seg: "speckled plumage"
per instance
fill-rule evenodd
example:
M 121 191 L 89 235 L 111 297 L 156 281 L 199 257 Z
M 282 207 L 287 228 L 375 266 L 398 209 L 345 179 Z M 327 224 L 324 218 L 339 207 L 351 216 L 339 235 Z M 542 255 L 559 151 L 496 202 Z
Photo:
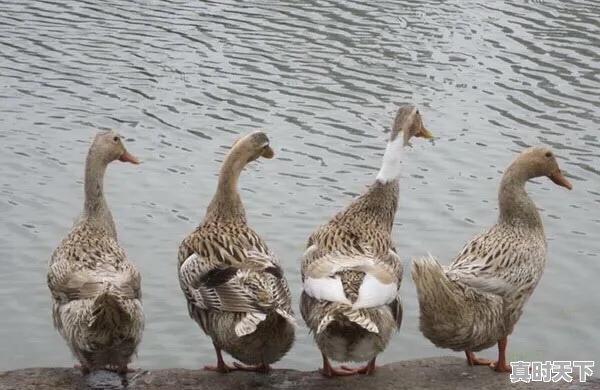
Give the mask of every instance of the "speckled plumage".
M 245 364 L 267 366 L 281 358 L 291 348 L 294 338 L 294 321 L 291 306 L 291 295 L 279 261 L 269 249 L 263 239 L 247 225 L 244 210 L 236 188 L 237 178 L 246 163 L 261 155 L 269 157 L 273 154 L 270 147 L 266 153 L 263 149 L 269 146 L 265 133 L 256 132 L 243 138 L 234 144 L 223 165 L 217 190 L 203 223 L 181 242 L 178 257 L 178 273 L 181 288 L 187 300 L 190 315 L 212 339 L 219 356 L 221 348 Z
M 420 307 L 420 328 L 424 335 L 437 346 L 456 350 L 477 351 L 490 347 L 510 334 L 521 315 L 525 304 L 542 276 L 546 261 L 546 243 L 542 221 L 535 205 L 524 189 L 526 181 L 531 178 L 544 175 L 550 176 L 555 180 L 565 180 L 558 184 L 571 188 L 562 175 L 549 148 L 531 148 L 519 155 L 504 174 L 499 191 L 500 215 L 496 224 L 467 243 L 449 267 L 444 268 L 432 257 L 417 259 L 413 262 L 412 275 L 416 285 Z
M 53 320 L 55 326 L 79 361 L 84 371 L 101 368 L 108 368 L 125 371 L 140 341 L 144 325 L 144 319 L 141 300 L 141 277 L 135 266 L 128 261 L 124 251 L 118 243 L 113 219 L 103 195 L 102 179 L 106 165 L 126 152 L 115 133 L 99 133 L 90 149 L 86 165 L 86 200 L 83 214 L 66 237 L 55 250 L 50 261 L 47 280 L 53 299 Z
M 385 349 L 394 331 L 399 330 L 402 319 L 402 309 L 399 293 L 403 270 L 402 263 L 393 246 L 391 235 L 398 200 L 399 152 L 412 136 L 432 137 L 424 127 L 419 112 L 413 106 L 404 106 L 398 110 L 380 173 L 368 190 L 330 220 L 310 235 L 302 261 L 301 268 L 304 287 L 300 305 L 301 313 L 324 357 L 323 374 L 328 375 L 348 375 L 344 371 L 331 368 L 327 358 L 339 361 L 371 361 L 368 365 L 356 372 L 372 373 L 376 356 Z
M 303 257 L 302 268 L 303 281 L 307 269 L 317 263 L 325 260 L 329 254 L 372 259 L 376 267 L 380 267 L 389 273 L 399 287 L 401 282 L 403 269 L 401 261 L 395 252 L 391 239 L 391 231 L 398 200 L 398 182 L 384 183 L 376 181 L 367 191 L 325 225 L 316 230 L 308 239 L 308 249 Z M 384 350 L 394 331 L 400 328 L 402 316 L 402 309 L 399 296 L 388 304 L 356 310 L 344 303 L 316 299 L 303 292 L 301 299 L 301 313 L 308 326 L 314 333 L 315 340 L 324 354 L 337 361 L 363 361 L 371 359 Z M 344 292 L 352 303 L 356 301 L 360 287 L 365 276 L 365 272 L 349 268 L 333 273 L 340 276 Z M 320 324 L 327 317 L 331 317 L 331 323 L 321 332 L 317 332 Z M 378 332 L 370 332 L 364 328 L 374 324 Z

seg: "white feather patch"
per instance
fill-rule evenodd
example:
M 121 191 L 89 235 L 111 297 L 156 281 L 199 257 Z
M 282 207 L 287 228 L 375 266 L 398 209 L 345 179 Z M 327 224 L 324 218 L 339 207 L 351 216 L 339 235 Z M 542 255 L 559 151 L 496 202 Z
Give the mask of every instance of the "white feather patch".
M 332 277 L 316 278 L 307 277 L 304 281 L 303 290 L 309 295 L 315 299 L 343 303 L 350 305 L 352 304 L 345 295 L 340 276 L 336 276 Z
M 397 283 L 385 284 L 381 282 L 374 276 L 367 273 L 364 278 L 359 290 L 358 298 L 352 306 L 355 309 L 375 307 L 390 303 L 397 297 L 398 289 Z
M 403 143 L 402 134 L 399 134 L 397 138 L 393 141 L 388 143 L 385 150 L 381 167 L 376 179 L 381 182 L 386 182 L 397 179 L 400 175 L 402 162 L 400 157 L 400 153 L 403 147 Z
M 245 317 L 238 322 L 235 327 L 235 332 L 238 337 L 241 337 L 253 333 L 256 329 L 258 324 L 266 319 L 266 314 L 262 313 L 246 313 Z

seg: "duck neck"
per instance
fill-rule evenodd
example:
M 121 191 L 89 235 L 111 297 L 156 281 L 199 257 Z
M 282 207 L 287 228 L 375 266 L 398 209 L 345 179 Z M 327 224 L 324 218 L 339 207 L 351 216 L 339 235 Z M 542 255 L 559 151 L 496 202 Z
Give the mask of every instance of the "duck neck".
M 402 161 L 401 160 L 402 142 L 401 133 L 395 140 L 388 142 L 382 161 L 381 167 L 378 173 L 376 180 L 382 183 L 397 181 L 400 177 Z
M 107 164 L 103 159 L 90 152 L 86 160 L 85 177 L 85 191 L 84 216 L 87 221 L 106 229 L 112 236 L 116 238 L 116 231 L 113 218 L 104 196 L 103 185 L 103 181 L 106 170 Z
M 535 204 L 526 192 L 525 187 L 526 182 L 530 178 L 525 169 L 518 166 L 510 166 L 504 175 L 501 182 L 499 192 L 499 207 L 500 211 L 499 218 L 499 222 L 513 226 L 524 226 L 534 229 L 543 231 L 543 226 L 541 218 Z
M 216 193 L 208 207 L 207 212 L 206 219 L 229 220 L 241 220 L 245 222 L 245 212 L 238 190 L 238 182 L 240 174 L 246 164 L 241 155 L 233 148 L 226 157 L 220 171 Z

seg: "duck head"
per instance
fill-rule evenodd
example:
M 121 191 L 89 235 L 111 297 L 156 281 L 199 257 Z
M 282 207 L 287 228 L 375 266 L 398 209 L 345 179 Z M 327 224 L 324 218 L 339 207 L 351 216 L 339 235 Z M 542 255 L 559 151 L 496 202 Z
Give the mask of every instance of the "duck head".
M 266 134 L 260 131 L 255 131 L 244 136 L 234 142 L 221 167 L 217 189 L 212 201 L 209 205 L 207 211 L 206 219 L 236 219 L 245 221 L 245 212 L 237 188 L 237 183 L 241 172 L 248 163 L 262 157 L 270 159 L 274 156 L 273 150 L 270 146 L 270 142 Z
M 394 143 L 397 140 L 402 140 L 402 146 L 409 145 L 409 142 L 412 137 L 419 137 L 429 139 L 433 139 L 433 134 L 424 126 L 422 118 L 418 109 L 412 105 L 406 105 L 400 107 L 397 112 L 392 129 L 390 137 L 390 142 Z
M 413 137 L 418 137 L 430 139 L 433 138 L 432 133 L 424 126 L 421 115 L 415 106 L 409 105 L 399 107 L 393 124 L 389 141 L 386 148 L 380 170 L 377 177 L 377 180 L 384 183 L 396 180 L 400 176 L 401 164 L 401 152 L 405 145 L 409 145 L 409 140 Z
M 231 148 L 230 154 L 235 156 L 237 160 L 245 164 L 262 157 L 270 159 L 274 156 L 274 151 L 270 146 L 270 142 L 266 134 L 261 131 L 255 131 L 248 134 L 235 141 Z
M 94 156 L 105 164 L 108 164 L 113 161 L 118 160 L 123 162 L 127 162 L 135 164 L 139 164 L 139 160 L 135 156 L 128 152 L 123 143 L 122 138 L 119 134 L 113 131 L 108 131 L 106 132 L 101 132 L 96 135 L 90 149 L 90 156 Z
M 551 148 L 543 146 L 529 148 L 523 151 L 515 160 L 511 165 L 513 171 L 524 180 L 533 178 L 546 176 L 553 182 L 558 185 L 572 190 L 572 185 L 562 172 Z

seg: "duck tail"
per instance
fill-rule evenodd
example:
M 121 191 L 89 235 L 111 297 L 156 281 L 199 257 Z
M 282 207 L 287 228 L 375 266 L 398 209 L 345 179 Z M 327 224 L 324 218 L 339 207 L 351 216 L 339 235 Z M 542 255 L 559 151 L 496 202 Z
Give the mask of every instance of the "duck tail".
M 463 327 L 470 327 L 465 323 L 466 319 L 470 321 L 469 315 L 472 311 L 469 306 L 463 290 L 456 283 L 449 280 L 442 266 L 431 254 L 422 258 L 414 259 L 412 263 L 411 275 L 416 287 L 420 311 L 420 330 L 428 339 L 438 346 L 443 347 L 449 347 L 439 335 L 444 335 L 451 339 L 455 331 Z
M 460 350 L 476 345 L 482 345 L 489 336 L 501 327 L 502 310 L 503 304 L 501 298 L 492 294 L 485 293 L 449 279 L 444 269 L 434 257 L 429 256 L 413 260 L 411 273 L 417 290 L 417 296 L 420 308 L 420 329 L 424 336 L 439 347 Z
M 416 286 L 422 316 L 424 312 L 434 314 L 439 312 L 442 306 L 446 307 L 449 305 L 456 309 L 461 303 L 459 298 L 461 294 L 458 293 L 458 289 L 453 282 L 449 280 L 442 266 L 431 254 L 426 257 L 413 259 L 411 272 L 412 278 Z
M 98 331 L 105 331 L 119 328 L 125 323 L 131 321 L 131 317 L 123 305 L 122 297 L 117 293 L 115 287 L 110 282 L 105 285 L 104 290 L 95 298 L 92 307 L 92 314 L 88 325 L 90 329 Z

